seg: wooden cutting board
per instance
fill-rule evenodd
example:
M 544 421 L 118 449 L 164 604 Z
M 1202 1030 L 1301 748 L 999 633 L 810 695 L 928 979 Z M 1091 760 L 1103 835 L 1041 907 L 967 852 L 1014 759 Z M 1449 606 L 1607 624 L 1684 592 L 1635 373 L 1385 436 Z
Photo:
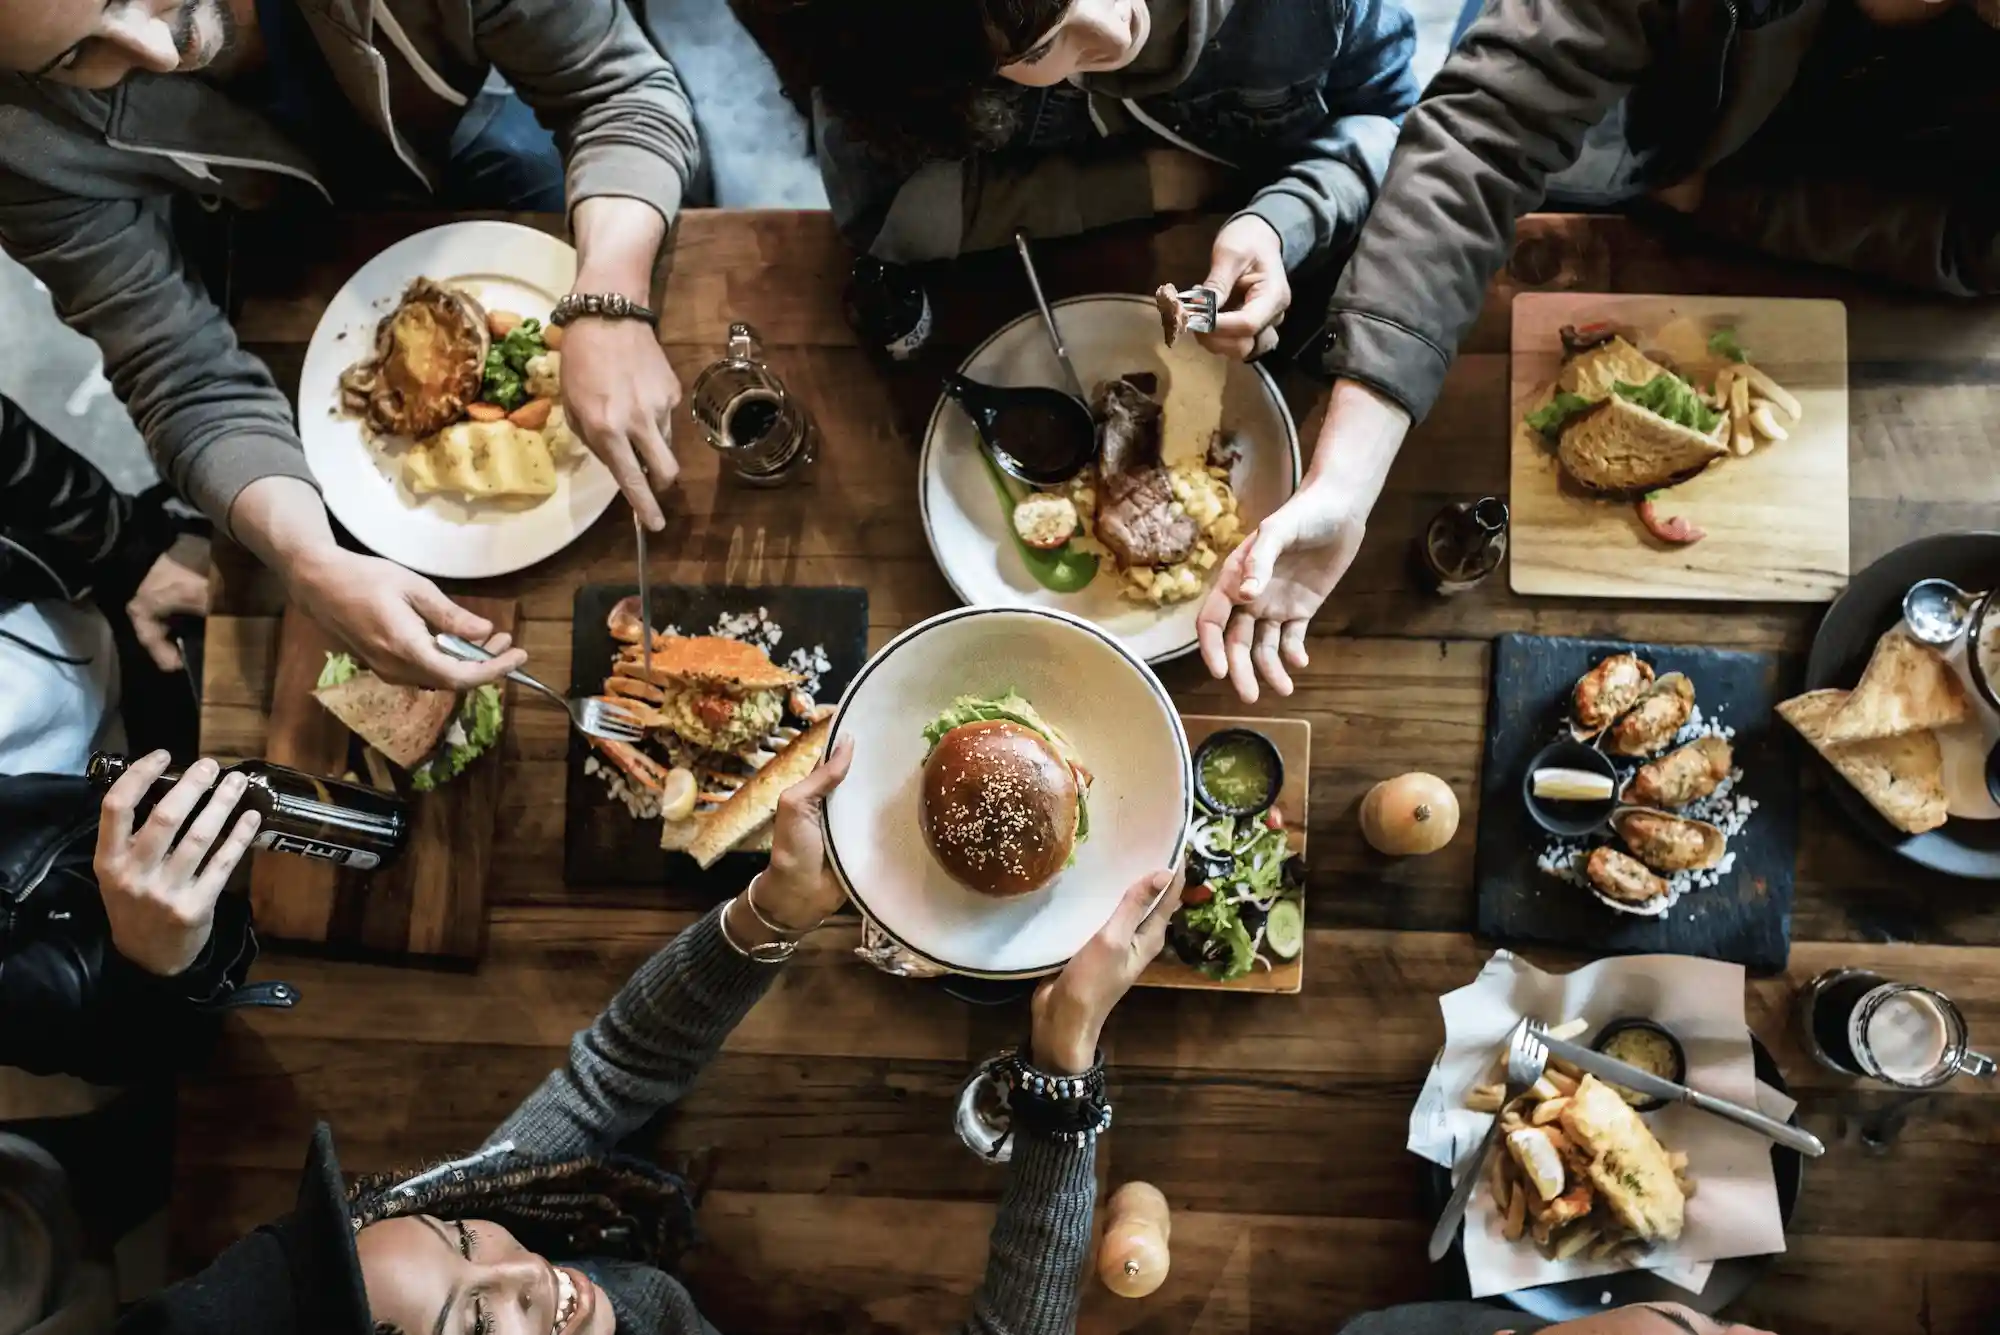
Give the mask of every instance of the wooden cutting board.
M 435 792 L 412 796 L 413 825 L 408 846 L 396 861 L 376 872 L 359 872 L 293 856 L 261 851 L 254 855 L 250 891 L 257 929 L 267 939 L 323 945 L 345 954 L 477 961 L 483 953 L 486 931 L 485 893 L 499 799 L 501 756 L 497 746 Z M 283 617 L 265 759 L 317 775 L 337 776 L 351 771 L 366 780 L 353 734 L 313 699 L 312 691 L 334 642 L 316 622 L 293 607 Z M 504 631 L 513 631 L 518 607 L 512 600 L 460 598 L 459 603 Z M 503 684 L 509 716 L 515 703 Z
M 1521 594 L 1699 600 L 1826 601 L 1845 587 L 1849 573 L 1847 350 L 1845 307 L 1837 301 L 1527 292 L 1513 301 L 1511 381 L 1511 587 Z M 1663 495 L 1660 514 L 1684 516 L 1708 535 L 1686 547 L 1664 544 L 1647 535 L 1629 501 L 1596 499 L 1561 473 L 1553 448 L 1523 420 L 1550 397 L 1562 363 L 1561 328 L 1608 321 L 1646 352 L 1707 387 L 1724 362 L 1706 349 L 1711 332 L 1733 328 L 1753 363 L 1800 399 L 1805 414 L 1784 442 L 1764 444 L 1748 457 L 1730 457 Z
M 1190 748 L 1198 748 L 1210 735 L 1228 728 L 1247 728 L 1263 734 L 1277 746 L 1284 768 L 1284 784 L 1277 803 L 1284 816 L 1292 853 L 1304 857 L 1307 839 L 1311 728 L 1309 720 L 1183 715 L 1183 722 Z M 1227 982 L 1213 980 L 1177 957 L 1169 946 L 1144 972 L 1136 985 L 1144 987 L 1262 993 L 1297 994 L 1302 990 L 1304 949 L 1291 961 L 1275 961 L 1272 970 L 1257 968 L 1244 977 Z

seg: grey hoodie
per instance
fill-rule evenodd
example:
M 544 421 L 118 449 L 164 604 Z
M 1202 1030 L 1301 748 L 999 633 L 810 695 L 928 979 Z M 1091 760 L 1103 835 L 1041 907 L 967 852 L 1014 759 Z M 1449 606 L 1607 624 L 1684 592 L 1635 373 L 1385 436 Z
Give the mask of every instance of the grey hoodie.
M 957 161 L 901 162 L 859 140 L 816 98 L 814 133 L 835 218 L 850 241 L 886 259 L 913 263 L 1006 244 L 1018 227 L 1042 237 L 1071 234 L 1154 212 L 1143 149 L 1175 145 L 1236 168 L 1255 192 L 1246 211 L 1268 220 L 1282 239 L 1288 269 L 1349 246 L 1383 180 L 1401 116 L 1416 101 L 1414 23 L 1397 0 L 1152 0 L 1153 35 L 1129 69 L 1043 90 L 1007 88 L 1022 127 L 1000 151 Z
M 275 474 L 310 480 L 289 403 L 260 361 L 245 352 L 181 254 L 170 217 L 176 197 L 253 207 L 270 202 L 286 185 L 329 199 L 321 167 L 261 114 L 200 76 L 134 73 L 108 92 L 88 92 L 14 74 L 0 74 L 0 245 L 47 286 L 60 317 L 100 345 L 110 379 L 171 485 L 226 530 L 232 501 L 250 482 Z M 638 197 L 672 221 L 699 156 L 693 115 L 674 71 L 642 31 L 624 0 L 290 0 L 359 117 L 407 169 L 404 188 L 434 188 L 455 124 L 492 69 L 498 68 L 564 145 L 569 205 L 598 194 Z

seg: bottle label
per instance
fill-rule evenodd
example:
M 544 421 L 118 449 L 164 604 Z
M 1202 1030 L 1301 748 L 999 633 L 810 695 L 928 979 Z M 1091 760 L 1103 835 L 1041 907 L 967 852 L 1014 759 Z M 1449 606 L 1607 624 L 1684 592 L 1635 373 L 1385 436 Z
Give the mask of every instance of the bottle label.
M 377 853 L 270 830 L 259 832 L 252 847 L 327 861 L 361 870 L 373 869 L 381 864 L 381 858 Z
M 886 344 L 886 351 L 891 358 L 898 361 L 906 360 L 917 353 L 928 342 L 933 326 L 933 314 L 927 291 L 922 294 L 923 305 L 918 320 L 908 333 Z

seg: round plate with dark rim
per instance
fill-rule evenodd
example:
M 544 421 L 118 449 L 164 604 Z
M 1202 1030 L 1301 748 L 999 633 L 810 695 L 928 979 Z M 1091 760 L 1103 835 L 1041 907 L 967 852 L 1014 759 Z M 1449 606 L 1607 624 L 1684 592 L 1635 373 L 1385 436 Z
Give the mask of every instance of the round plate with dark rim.
M 1716 1262 L 1707 1284 L 1698 1296 L 1646 1270 L 1629 1270 L 1496 1295 L 1492 1299 L 1553 1323 L 1599 1314 L 1609 1307 L 1662 1302 L 1678 1303 L 1706 1315 L 1714 1315 L 1743 1295 L 1775 1258 L 1768 1256 L 1726 1259 Z M 1804 1158 L 1796 1151 L 1773 1145 L 1771 1151 L 1781 1218 L 1788 1226 L 1800 1198 Z M 1422 1189 L 1428 1217 L 1434 1220 L 1440 1215 L 1452 1189 L 1448 1171 L 1439 1165 L 1427 1164 L 1422 1175 Z M 1760 1038 L 1750 1035 L 1757 1078 L 1781 1092 L 1788 1090 L 1782 1073 Z M 1448 1267 L 1453 1290 L 1462 1294 L 1467 1288 L 1462 1240 L 1455 1237 L 1450 1251 L 1439 1265 Z
M 1805 688 L 1852 687 L 1859 679 L 1880 636 L 1900 621 L 1902 600 L 1909 587 L 1925 578 L 1945 578 L 1969 590 L 1985 590 L 2000 584 L 2000 532 L 1962 532 L 1923 538 L 1890 552 L 1853 577 L 1848 589 L 1830 606 L 1815 637 L 1806 671 Z M 1847 782 L 1825 766 L 1826 787 L 1859 829 L 1909 862 L 1956 876 L 2000 881 L 2000 821 L 1953 819 L 1938 829 L 1913 837 L 1894 828 Z

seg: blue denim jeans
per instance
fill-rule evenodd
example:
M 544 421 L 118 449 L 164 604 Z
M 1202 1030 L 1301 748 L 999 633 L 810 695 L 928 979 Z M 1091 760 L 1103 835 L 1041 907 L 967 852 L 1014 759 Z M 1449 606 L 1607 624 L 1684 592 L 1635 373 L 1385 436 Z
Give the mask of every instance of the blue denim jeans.
M 551 132 L 538 121 L 530 108 L 513 92 L 485 90 L 476 97 L 454 132 L 441 193 L 444 203 L 455 208 L 482 210 L 560 212 L 565 211 L 565 176 L 563 160 Z

